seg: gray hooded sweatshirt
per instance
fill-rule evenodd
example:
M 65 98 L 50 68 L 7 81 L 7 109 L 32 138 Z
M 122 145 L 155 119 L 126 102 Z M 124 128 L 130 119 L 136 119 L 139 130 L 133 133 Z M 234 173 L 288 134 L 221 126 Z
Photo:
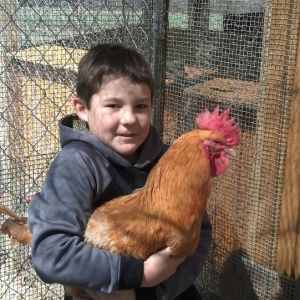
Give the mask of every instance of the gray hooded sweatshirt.
M 33 236 L 31 254 L 34 268 L 42 280 L 48 283 L 57 283 L 105 292 L 111 292 L 122 289 L 136 289 L 136 299 L 173 299 L 191 285 L 201 270 L 208 252 L 211 238 L 211 226 L 207 216 L 202 220 L 201 241 L 195 254 L 186 260 L 168 280 L 153 288 L 140 288 L 143 271 L 143 261 L 135 258 L 124 257 L 95 248 L 84 242 L 84 231 L 89 217 L 95 208 L 107 201 L 119 196 L 131 193 L 134 189 L 142 187 L 145 183 L 148 173 L 167 148 L 161 141 L 153 127 L 142 147 L 137 162 L 133 165 L 101 142 L 98 138 L 90 134 L 86 124 L 80 121 L 75 115 L 65 117 L 59 124 L 61 143 L 62 148 L 50 166 L 40 192 L 34 198 L 29 208 L 28 223 Z

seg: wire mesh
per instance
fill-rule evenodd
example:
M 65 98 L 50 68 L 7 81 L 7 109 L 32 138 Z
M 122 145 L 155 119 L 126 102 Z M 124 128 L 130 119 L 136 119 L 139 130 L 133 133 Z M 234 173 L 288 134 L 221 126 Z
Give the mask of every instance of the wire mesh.
M 120 42 L 136 48 L 149 60 L 154 70 L 157 90 L 155 106 L 155 122 L 162 127 L 162 135 L 165 142 L 170 143 L 184 132 L 193 128 L 195 114 L 206 106 L 211 109 L 218 105 L 222 108 L 230 107 L 242 130 L 241 144 L 228 172 L 221 179 L 216 179 L 208 209 L 213 225 L 213 243 L 207 263 L 196 283 L 204 299 L 299 299 L 299 281 L 276 273 L 275 267 L 279 220 L 280 197 L 289 118 L 289 97 L 293 86 L 300 14 L 299 0 L 280 1 L 212 0 L 133 1 L 51 0 L 0 0 L 0 7 L 0 183 L 0 201 L 20 214 L 26 215 L 27 202 L 39 190 L 50 163 L 59 149 L 58 120 L 72 111 L 70 100 L 74 94 L 75 77 L 78 62 L 87 49 L 100 42 Z M 30 248 L 21 246 L 13 248 L 7 236 L 0 235 L 0 299 L 63 299 L 63 288 L 58 285 L 46 285 L 39 280 L 30 264 Z M 0 215 L 0 223 L 5 219 Z
M 59 148 L 59 136 L 57 122 L 65 115 L 72 112 L 70 100 L 74 94 L 75 78 L 78 62 L 87 49 L 100 42 L 120 42 L 139 49 L 149 59 L 151 52 L 151 40 L 149 30 L 148 2 L 140 1 L 46 1 L 27 1 L 0 1 L 0 29 L 1 33 L 0 50 L 1 55 L 0 64 L 1 114 L 0 121 L 1 159 L 0 172 L 1 204 L 5 204 L 20 214 L 26 214 L 27 203 L 40 188 L 49 165 Z M 0 284 L 0 299 L 63 299 L 63 288 L 59 285 L 46 285 L 39 280 L 30 263 L 30 249 L 23 246 L 13 247 L 7 237 L 0 235 L 1 279 Z M 5 219 L 1 216 L 0 222 Z
M 170 142 L 184 132 L 194 128 L 193 121 L 196 113 L 205 107 L 212 109 L 218 105 L 223 109 L 230 107 L 242 131 L 241 142 L 238 152 L 225 176 L 216 180 L 208 208 L 213 224 L 213 244 L 207 264 L 198 281 L 198 285 L 204 299 L 298 299 L 299 281 L 293 281 L 274 272 L 275 266 L 280 214 L 282 175 L 288 130 L 289 102 L 295 71 L 295 59 L 298 40 L 299 12 L 299 1 L 209 1 L 181 1 L 180 5 L 176 6 L 177 1 L 171 1 L 170 10 L 176 16 L 176 22 L 169 23 L 168 38 L 166 94 L 164 105 L 164 139 Z M 296 244 L 291 251 L 296 251 Z

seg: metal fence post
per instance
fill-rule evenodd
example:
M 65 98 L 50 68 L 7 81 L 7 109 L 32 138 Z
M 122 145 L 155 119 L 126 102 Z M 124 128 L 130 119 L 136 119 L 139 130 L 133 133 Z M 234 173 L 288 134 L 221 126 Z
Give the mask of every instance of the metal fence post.
M 169 1 L 163 1 L 157 0 L 153 2 L 153 17 L 152 24 L 153 46 L 152 66 L 155 86 L 153 107 L 154 109 L 153 115 L 152 122 L 154 126 L 160 134 L 162 134 L 163 126 L 163 110 L 164 106 L 163 103 L 165 88 L 165 77 L 167 54 L 167 39 L 168 19 L 168 15 Z

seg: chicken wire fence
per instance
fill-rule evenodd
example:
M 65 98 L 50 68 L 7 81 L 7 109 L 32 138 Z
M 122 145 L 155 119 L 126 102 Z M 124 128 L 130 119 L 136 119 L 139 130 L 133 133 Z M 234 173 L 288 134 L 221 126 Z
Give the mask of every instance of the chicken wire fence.
M 0 173 L 0 201 L 20 214 L 26 215 L 28 202 L 40 188 L 49 164 L 59 149 L 58 120 L 72 111 L 70 100 L 73 95 L 78 62 L 87 49 L 100 42 L 120 42 L 138 49 L 151 63 L 156 85 L 154 123 L 160 131 L 165 142 L 170 143 L 181 134 L 193 128 L 195 114 L 206 106 L 211 109 L 218 105 L 222 108 L 230 107 L 242 130 L 241 144 L 228 172 L 221 178 L 216 179 L 208 208 L 213 225 L 213 241 L 207 262 L 196 283 L 204 299 L 299 299 L 300 292 L 299 281 L 290 277 L 281 275 L 275 269 L 280 209 L 280 197 L 288 130 L 290 99 L 294 79 L 300 9 L 298 0 L 281 1 L 213 0 L 144 1 L 40 0 L 0 0 L 0 124 Z M 59 285 L 49 285 L 42 283 L 31 267 L 29 247 L 12 245 L 8 237 L 0 235 L 0 299 L 63 299 L 63 288 Z M 0 222 L 6 219 L 0 216 Z

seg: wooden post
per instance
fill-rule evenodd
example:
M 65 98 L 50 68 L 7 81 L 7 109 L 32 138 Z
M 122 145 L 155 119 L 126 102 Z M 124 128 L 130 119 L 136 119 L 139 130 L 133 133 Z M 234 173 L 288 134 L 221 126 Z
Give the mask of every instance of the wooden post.
M 280 220 L 281 198 L 285 170 L 287 161 L 285 157 L 287 147 L 288 137 L 290 133 L 288 121 L 290 114 L 291 92 L 293 87 L 296 68 L 295 64 L 296 48 L 298 43 L 297 38 L 300 15 L 299 2 L 291 0 L 284 1 L 278 0 L 273 0 L 270 7 L 268 18 L 266 18 L 265 45 L 263 56 L 265 62 L 263 66 L 261 82 L 262 92 L 262 98 L 260 103 L 258 121 L 260 125 L 258 132 L 258 141 L 257 158 L 259 163 L 255 169 L 255 177 L 258 183 L 257 207 L 257 211 L 254 222 L 255 226 L 255 236 L 252 242 L 255 247 L 253 250 L 254 260 L 261 265 L 274 269 L 276 267 L 278 243 L 278 233 Z M 294 246 L 288 251 L 295 251 L 295 243 Z
M 158 132 L 162 135 L 163 127 L 164 94 L 165 92 L 165 78 L 167 46 L 168 13 L 169 1 L 153 1 L 153 22 L 152 26 L 153 34 L 153 48 L 152 59 L 153 75 L 155 87 L 153 99 L 154 99 L 153 106 L 154 110 L 153 111 L 152 123 L 156 128 Z
M 276 267 L 278 272 L 296 278 L 300 279 L 300 150 L 299 152 L 300 144 L 300 23 L 299 21 L 298 34 L 298 51 L 295 70 L 296 70 L 295 82 L 293 92 L 291 98 L 291 109 L 288 138 L 288 145 L 286 155 L 286 160 L 281 203 L 281 214 L 277 253 L 277 263 Z

